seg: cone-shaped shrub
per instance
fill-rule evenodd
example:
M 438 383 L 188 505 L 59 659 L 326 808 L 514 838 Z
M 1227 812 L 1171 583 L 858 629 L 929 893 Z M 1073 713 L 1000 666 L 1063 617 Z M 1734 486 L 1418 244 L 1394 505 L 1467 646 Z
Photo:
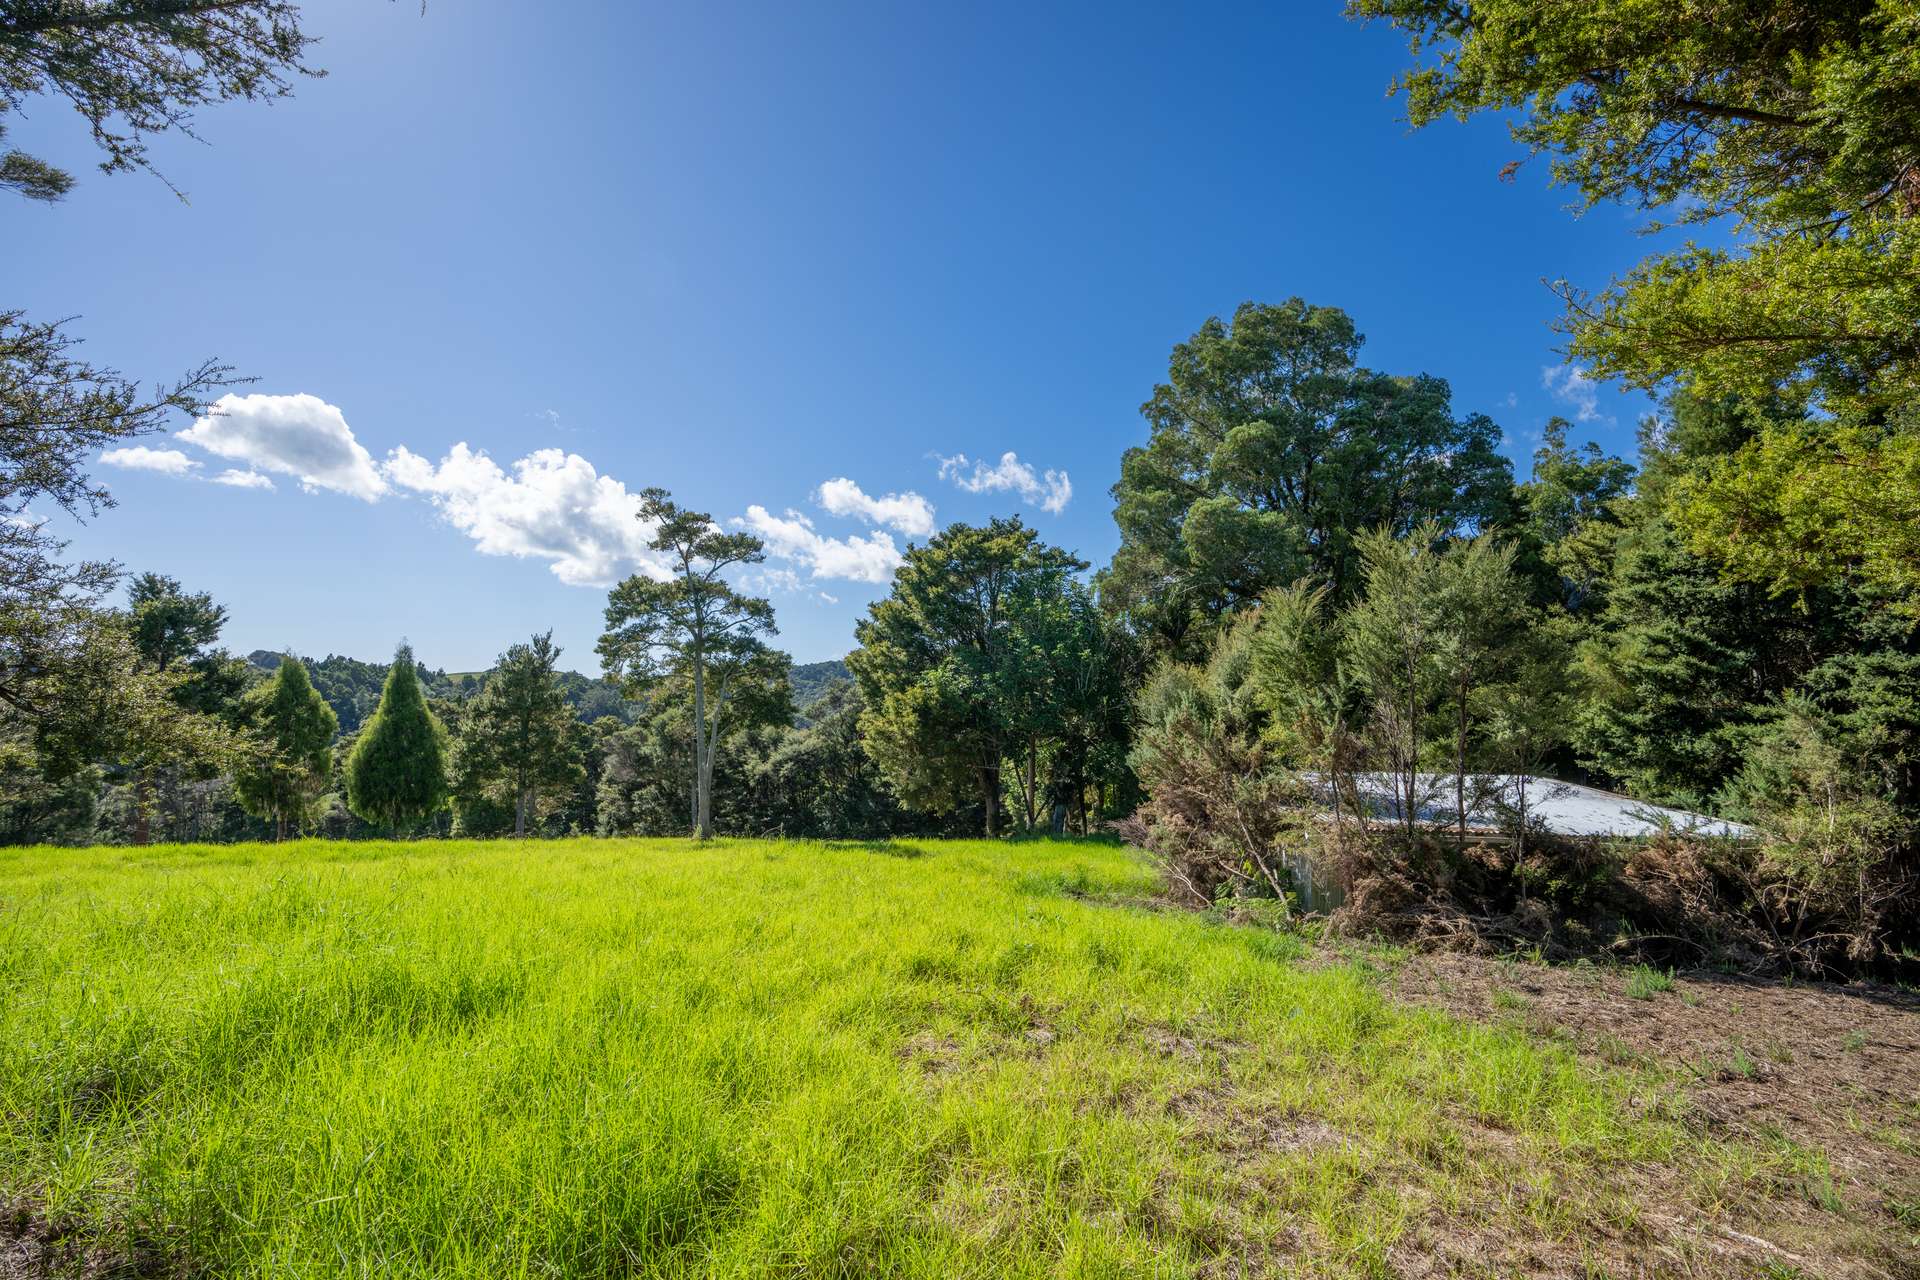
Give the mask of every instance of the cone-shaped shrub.
M 406 830 L 439 810 L 448 797 L 445 730 L 426 705 L 410 647 L 402 643 L 395 655 L 376 714 L 363 728 L 346 764 L 347 806 L 366 821 Z
M 246 695 L 248 715 L 259 748 L 235 772 L 235 789 L 240 802 L 249 812 L 274 823 L 276 841 L 305 818 L 327 781 L 330 747 L 338 727 L 336 714 L 312 685 L 305 667 L 290 655 L 284 656 L 273 677 Z

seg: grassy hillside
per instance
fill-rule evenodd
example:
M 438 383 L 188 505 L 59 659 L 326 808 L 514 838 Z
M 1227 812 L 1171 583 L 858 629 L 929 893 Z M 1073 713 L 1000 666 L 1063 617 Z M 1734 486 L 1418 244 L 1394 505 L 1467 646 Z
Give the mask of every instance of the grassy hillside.
M 850 680 L 851 674 L 842 660 L 834 660 L 794 665 L 791 678 L 792 695 L 795 707 L 803 715 L 809 707 L 821 697 L 834 682 Z
M 1622 1268 L 1653 1238 L 1644 1189 L 1657 1185 L 1662 1213 L 1727 1204 L 1818 1162 L 1811 1152 L 1715 1145 L 1693 1134 L 1653 1077 L 1596 1067 L 1518 1030 L 1391 1004 L 1370 961 L 1306 963 L 1288 935 L 1149 908 L 1151 876 L 1125 849 L 1088 843 L 844 845 L 586 841 L 0 851 L 0 1191 L 36 1222 L 97 1234 L 108 1255 L 232 1276 L 1005 1275 L 1387 1275 L 1455 1248 L 1543 1250 Z

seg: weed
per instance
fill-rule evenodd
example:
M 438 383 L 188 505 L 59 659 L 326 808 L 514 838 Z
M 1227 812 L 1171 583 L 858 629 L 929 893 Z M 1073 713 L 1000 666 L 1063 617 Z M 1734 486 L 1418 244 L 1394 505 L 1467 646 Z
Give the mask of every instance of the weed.
M 1644 965 L 1636 965 L 1628 973 L 1625 988 L 1626 994 L 1632 999 L 1650 999 L 1657 993 L 1668 992 L 1674 990 L 1674 982 L 1670 971 L 1663 971 Z

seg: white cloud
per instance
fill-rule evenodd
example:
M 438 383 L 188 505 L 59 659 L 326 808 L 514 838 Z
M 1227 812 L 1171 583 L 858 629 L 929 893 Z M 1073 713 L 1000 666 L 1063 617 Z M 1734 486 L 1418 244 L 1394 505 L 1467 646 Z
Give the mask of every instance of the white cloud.
M 939 473 L 942 479 L 949 479 L 961 489 L 971 493 L 1016 491 L 1027 503 L 1056 514 L 1063 510 L 1072 497 L 1072 487 L 1066 471 L 1049 469 L 1040 477 L 1031 465 L 1021 462 L 1013 451 L 1003 454 L 997 465 L 990 465 L 984 460 L 970 461 L 964 453 L 940 458 Z
M 1599 411 L 1598 404 L 1599 384 L 1593 380 L 1586 370 L 1576 365 L 1542 366 L 1542 385 L 1557 399 L 1571 407 L 1577 422 L 1612 422 L 1614 418 Z
M 126 469 L 150 471 L 177 477 L 187 476 L 200 464 L 177 449 L 155 449 L 144 446 L 129 446 L 105 450 L 100 457 L 103 464 Z
M 333 490 L 371 502 L 387 493 L 387 485 L 366 449 L 355 438 L 340 409 L 312 395 L 227 394 L 216 401 L 213 410 L 175 437 L 220 457 L 246 463 L 251 469 L 295 476 L 308 488 Z
M 857 516 L 873 524 L 889 526 L 910 537 L 932 534 L 934 527 L 934 508 L 928 500 L 915 492 L 890 493 L 878 498 L 868 495 L 851 479 L 841 477 L 825 481 L 815 495 L 815 501 L 824 511 L 837 516 Z
M 275 486 L 270 478 L 258 472 L 228 469 L 210 478 L 211 482 L 234 487 L 273 491 Z
M 511 476 L 483 452 L 473 451 L 462 441 L 436 464 L 402 447 L 393 451 L 381 470 L 394 487 L 427 495 L 447 522 L 468 535 L 483 554 L 545 559 L 562 583 L 603 587 L 636 570 L 658 580 L 669 576 L 660 555 L 647 547 L 656 527 L 637 518 L 641 497 L 610 476 L 600 475 L 585 458 L 553 448 L 539 450 L 514 462 Z
M 867 536 L 853 535 L 845 539 L 829 538 L 817 532 L 805 515 L 789 509 L 784 518 L 772 515 L 764 506 L 750 504 L 745 515 L 731 523 L 749 530 L 764 541 L 768 554 L 778 559 L 789 561 L 807 570 L 811 578 L 841 579 L 885 585 L 903 559 L 889 534 L 879 531 Z
M 648 547 L 656 526 L 638 520 L 641 496 L 574 453 L 557 448 L 539 449 L 505 467 L 462 441 L 435 461 L 399 445 L 377 464 L 355 437 L 339 409 L 311 394 L 225 396 L 177 439 L 242 464 L 208 478 L 225 486 L 273 490 L 268 472 L 295 476 L 310 490 L 327 489 L 374 501 L 389 495 L 417 495 L 430 502 L 444 521 L 467 535 L 482 554 L 546 560 L 558 580 L 570 585 L 605 586 L 634 571 L 663 581 L 672 572 L 664 556 Z M 836 476 L 813 495 L 824 511 L 887 527 L 842 538 L 825 536 L 798 510 L 778 517 L 757 503 L 730 523 L 760 536 L 775 564 L 742 579 L 763 589 L 805 592 L 804 579 L 886 584 L 903 559 L 890 529 L 911 536 L 931 534 L 935 507 L 912 491 L 870 495 L 851 479 Z M 1048 472 L 1044 484 L 1008 453 L 998 468 L 979 467 L 958 482 L 977 491 L 1015 487 L 1049 510 L 1059 510 L 1071 492 L 1064 474 Z M 179 451 L 127 450 L 107 461 L 187 476 L 201 464 Z M 538 415 L 557 425 L 558 414 Z
M 797 593 L 803 590 L 803 585 L 799 577 L 792 569 L 776 567 L 747 572 L 740 577 L 740 586 L 746 590 L 765 593 L 774 591 Z

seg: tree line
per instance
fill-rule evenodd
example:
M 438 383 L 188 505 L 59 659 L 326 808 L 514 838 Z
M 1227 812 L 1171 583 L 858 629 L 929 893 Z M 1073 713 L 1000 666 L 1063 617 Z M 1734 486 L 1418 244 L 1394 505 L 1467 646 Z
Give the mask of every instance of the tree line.
M 1348 13 L 1407 33 L 1415 61 L 1396 86 L 1412 123 L 1505 112 L 1517 143 L 1587 203 L 1624 202 L 1657 218 L 1734 226 L 1726 246 L 1663 249 L 1597 292 L 1561 283 L 1567 352 L 1593 374 L 1658 396 L 1633 459 L 1610 456 L 1554 420 L 1521 479 L 1488 415 L 1456 412 L 1444 377 L 1367 368 L 1354 318 L 1305 299 L 1246 304 L 1175 346 L 1112 492 L 1120 548 L 1097 570 L 1016 519 L 952 526 L 908 550 L 889 592 L 858 625 L 849 673 L 799 719 L 771 605 L 735 586 L 763 549 L 656 490 L 643 497 L 672 577 L 622 582 L 608 599 L 598 714 L 584 720 L 547 636 L 511 647 L 485 678 L 443 686 L 405 653 L 350 704 L 324 696 L 333 674 L 285 661 L 264 681 L 217 647 L 218 607 L 159 576 L 134 579 L 122 608 L 106 605 L 118 566 L 67 562 L 34 508 L 91 516 L 112 500 L 85 472 L 94 451 L 194 412 L 236 375 L 215 360 L 150 390 L 80 357 L 70 327 L 0 310 L 0 764 L 8 838 L 88 838 L 83 799 L 111 799 L 116 836 L 149 839 L 199 795 L 209 837 L 247 833 L 662 831 L 872 835 L 918 831 L 1092 830 L 1121 817 L 1195 898 L 1287 896 L 1286 849 L 1311 842 L 1382 912 L 1508 923 L 1546 914 L 1601 934 L 1712 918 L 1743 945 L 1816 968 L 1911 964 L 1920 880 L 1920 347 L 1917 21 L 1906 3 L 1756 4 L 1728 23 L 1712 5 L 1545 7 L 1514 1 L 1350 0 Z M 193 105 L 286 92 L 309 45 L 291 3 L 130 3 L 0 15 L 1 115 L 44 93 L 78 106 L 112 170 L 144 166 L 143 138 L 186 125 Z M 1764 835 L 1736 850 L 1660 846 L 1605 861 L 1528 836 L 1524 813 L 1498 858 L 1468 847 L 1466 788 L 1490 772 L 1545 773 L 1752 821 Z M 1394 829 L 1357 795 L 1363 774 L 1409 794 L 1423 775 L 1452 779 L 1455 831 Z M 65 198 L 73 175 L 17 150 L 0 157 L 0 184 L 31 200 Z

